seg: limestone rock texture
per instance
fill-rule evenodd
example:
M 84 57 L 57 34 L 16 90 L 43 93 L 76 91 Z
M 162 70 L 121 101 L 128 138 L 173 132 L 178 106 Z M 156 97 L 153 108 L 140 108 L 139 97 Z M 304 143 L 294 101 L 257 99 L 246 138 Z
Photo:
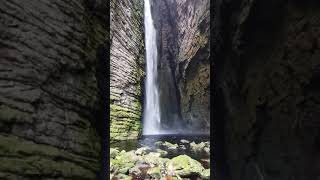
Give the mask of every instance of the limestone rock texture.
M 217 1 L 214 7 L 215 18 L 213 23 L 212 36 L 214 43 L 212 53 L 215 67 L 213 107 L 220 110 L 213 112 L 218 130 L 216 136 L 224 137 L 223 147 L 226 152 L 224 159 L 226 163 L 224 168 L 228 168 L 232 180 L 253 180 L 257 179 L 272 180 L 305 180 L 320 179 L 320 92 L 320 4 L 316 1 L 268 1 L 250 0 L 248 1 Z
M 175 73 L 180 93 L 180 105 L 182 117 L 186 123 L 196 130 L 201 130 L 208 133 L 210 126 L 210 74 L 209 47 L 210 43 L 209 39 L 210 35 L 209 31 L 210 27 L 210 0 L 184 0 L 182 1 L 177 1 L 178 13 L 178 31 L 179 33 L 178 38 L 179 50 L 177 62 L 177 66 Z
M 176 114 L 164 118 L 167 124 L 171 125 L 169 121 L 180 121 L 187 129 L 201 130 L 208 133 L 210 126 L 210 103 L 209 99 L 210 83 L 210 67 L 209 54 L 210 43 L 209 41 L 210 35 L 209 31 L 210 27 L 210 0 L 182 0 L 178 1 L 172 0 L 164 0 L 162 1 L 153 1 L 153 15 L 158 33 L 159 51 L 159 71 L 159 87 L 162 104 L 168 104 L 168 110 L 163 110 L 167 113 L 161 113 L 166 115 L 170 114 Z
M 144 72 L 144 30 L 143 18 L 144 10 L 144 5 L 142 0 L 124 0 L 120 1 L 112 0 L 110 6 L 111 17 L 110 34 L 111 45 L 110 50 L 110 118 L 111 122 L 110 127 L 110 137 L 111 141 L 133 139 L 137 139 L 142 129 L 141 123 L 142 107 L 143 102 L 142 97 L 143 88 Z
M 35 0 L 22 1 L 16 0 L 0 1 L 0 163 L 0 179 L 21 179 L 25 180 L 44 179 L 96 179 L 100 170 L 101 146 L 100 137 L 97 126 L 98 122 L 97 113 L 101 112 L 100 95 L 97 84 L 96 72 L 97 56 L 97 47 L 105 42 L 107 37 L 106 22 L 108 18 L 105 5 L 99 1 L 94 2 L 73 0 L 52 1 L 46 0 L 41 1 Z

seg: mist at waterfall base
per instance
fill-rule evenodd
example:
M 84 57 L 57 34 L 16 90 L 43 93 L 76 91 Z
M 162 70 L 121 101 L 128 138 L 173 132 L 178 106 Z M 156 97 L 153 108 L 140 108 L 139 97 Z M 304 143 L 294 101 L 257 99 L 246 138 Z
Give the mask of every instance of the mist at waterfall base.
M 195 131 L 191 128 L 187 128 L 182 122 L 178 114 L 173 114 L 174 119 L 166 119 L 166 121 L 162 121 L 161 116 L 161 110 L 159 89 L 158 74 L 158 55 L 156 30 L 154 24 L 151 11 L 151 7 L 150 0 L 145 0 L 144 7 L 144 18 L 145 38 L 146 60 L 146 68 L 145 91 L 144 101 L 143 120 L 143 135 L 149 135 L 172 134 L 197 134 L 201 135 L 206 133 L 199 132 L 199 130 Z M 169 122 L 168 121 L 172 122 L 168 125 L 164 122 Z M 176 98 L 175 96 L 171 98 Z

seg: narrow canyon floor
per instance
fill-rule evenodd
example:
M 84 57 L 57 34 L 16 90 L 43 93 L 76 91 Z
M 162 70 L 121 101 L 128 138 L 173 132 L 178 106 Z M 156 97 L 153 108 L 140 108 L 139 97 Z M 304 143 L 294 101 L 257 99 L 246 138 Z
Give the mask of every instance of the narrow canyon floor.
M 111 144 L 110 153 L 110 179 L 116 180 L 117 179 L 132 179 L 136 180 L 153 179 L 168 179 L 177 180 L 182 179 L 186 180 L 201 179 L 210 179 L 210 147 L 209 136 L 194 136 L 190 135 L 186 136 L 176 135 L 151 135 L 142 137 L 138 140 L 133 140 L 121 141 Z

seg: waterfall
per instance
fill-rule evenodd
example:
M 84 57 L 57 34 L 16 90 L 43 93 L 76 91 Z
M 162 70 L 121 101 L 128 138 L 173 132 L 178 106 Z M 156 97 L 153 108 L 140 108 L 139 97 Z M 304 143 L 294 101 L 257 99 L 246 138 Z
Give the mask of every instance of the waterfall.
M 144 17 L 145 37 L 146 59 L 146 71 L 145 94 L 145 98 L 143 126 L 143 135 L 158 134 L 160 131 L 160 126 L 161 122 L 160 113 L 159 97 L 158 88 L 157 77 L 158 71 L 157 67 L 158 63 L 158 56 L 156 38 L 156 31 L 154 26 L 152 17 L 151 13 L 151 9 L 150 0 L 145 0 L 144 5 Z

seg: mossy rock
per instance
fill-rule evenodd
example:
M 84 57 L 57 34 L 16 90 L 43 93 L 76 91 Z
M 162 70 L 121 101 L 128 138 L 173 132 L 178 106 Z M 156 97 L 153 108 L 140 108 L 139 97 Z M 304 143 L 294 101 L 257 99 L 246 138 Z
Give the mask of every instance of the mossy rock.
M 190 143 L 190 147 L 192 152 L 199 153 L 204 152 L 204 147 L 205 149 L 206 145 L 204 142 L 202 142 L 198 144 L 195 143 L 195 142 L 191 142 L 193 143 Z
M 169 142 L 165 141 L 167 142 L 164 142 L 163 146 L 167 147 L 168 148 L 178 148 L 178 145 L 177 144 L 173 144 Z
M 18 174 L 24 174 L 27 176 L 33 176 L 40 173 L 45 174 L 49 174 L 55 171 L 59 171 L 61 175 L 67 177 L 76 176 L 80 176 L 86 179 L 91 179 L 96 176 L 92 170 L 97 171 L 99 170 L 99 163 L 96 161 L 86 159 L 81 156 L 60 149 L 52 146 L 41 144 L 37 144 L 31 141 L 26 140 L 15 136 L 0 136 L 0 152 L 7 155 L 1 158 L 2 162 L 6 162 L 0 164 L 0 169 L 4 172 L 15 172 Z M 56 158 L 61 158 L 65 161 L 55 161 Z M 84 168 L 85 167 L 91 167 L 91 170 Z M 2 179 L 1 174 L 0 179 Z M 11 158 L 16 157 L 18 158 Z
M 119 179 L 120 180 L 132 180 L 133 178 L 132 177 L 125 174 L 118 174 L 114 176 L 116 177 L 115 178 Z
M 135 166 L 134 165 L 133 163 L 127 163 L 125 166 L 125 167 L 120 168 L 118 172 L 120 173 L 127 174 L 131 167 Z
M 110 148 L 110 158 L 115 158 L 117 156 L 119 152 L 118 148 Z
M 180 155 L 178 156 L 173 158 L 166 163 L 167 167 L 172 166 L 173 166 L 175 173 L 179 175 L 180 176 L 189 176 L 193 174 L 197 174 L 200 175 L 204 169 L 200 162 L 197 161 L 186 155 Z
M 210 179 L 210 169 L 205 169 L 201 174 L 201 178 L 204 179 Z
M 158 167 L 154 167 L 148 170 L 148 174 L 152 176 L 152 177 L 156 179 L 160 179 L 161 177 L 161 168 L 157 166 Z
M 148 147 L 140 147 L 142 148 L 138 148 L 135 152 L 136 155 L 145 155 L 149 153 L 150 151 L 151 153 L 151 149 Z
M 164 157 L 169 153 L 167 151 L 159 149 L 157 149 L 156 152 L 159 153 L 160 153 L 160 157 Z
M 206 147 L 205 146 L 204 150 L 207 155 L 210 156 L 210 148 Z
M 161 147 L 167 149 L 177 149 L 178 147 L 178 145 L 177 144 L 173 144 L 169 142 L 165 141 L 166 142 L 158 141 L 154 144 L 158 147 Z
M 154 143 L 156 144 L 155 145 L 159 147 L 164 143 L 162 141 L 158 141 Z
M 141 116 L 141 106 L 138 101 L 134 101 L 134 106 L 130 107 L 126 107 L 121 105 L 111 104 L 110 107 L 110 117 L 111 121 L 110 130 L 110 137 L 111 141 L 117 140 L 121 140 L 136 139 L 138 138 L 142 128 L 141 127 L 141 120 L 140 122 Z
M 111 163 L 110 163 L 112 167 L 110 168 L 115 169 L 116 169 L 121 173 L 127 173 L 130 168 L 134 167 L 135 163 L 137 162 L 139 158 L 134 154 L 134 151 L 124 152 L 126 151 L 122 151 L 113 159 L 111 159 Z
M 165 163 L 170 159 L 166 158 L 162 158 L 160 156 L 162 155 L 159 153 L 152 152 L 146 155 L 142 156 L 142 159 L 141 160 L 145 163 L 147 163 L 154 166 L 158 166 Z

